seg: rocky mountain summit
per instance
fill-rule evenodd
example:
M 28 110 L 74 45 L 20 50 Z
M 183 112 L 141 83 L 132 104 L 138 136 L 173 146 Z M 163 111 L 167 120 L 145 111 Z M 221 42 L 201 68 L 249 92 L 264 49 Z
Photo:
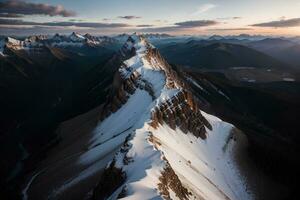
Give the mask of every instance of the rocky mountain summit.
M 236 164 L 233 160 L 235 142 L 232 134 L 233 126 L 200 110 L 197 98 L 193 96 L 186 84 L 160 55 L 157 49 L 147 41 L 145 37 L 134 33 L 128 39 L 121 50 L 121 54 L 126 58 L 115 76 L 114 87 L 105 106 L 102 120 L 94 131 L 94 135 L 90 143 L 90 148 L 98 148 L 107 142 L 121 146 L 104 172 L 93 193 L 93 199 L 114 199 L 118 198 L 135 199 L 151 199 L 155 198 L 174 199 L 252 199 L 251 193 L 247 189 L 247 183 L 239 173 Z M 93 156 L 91 152 L 86 152 L 81 158 Z

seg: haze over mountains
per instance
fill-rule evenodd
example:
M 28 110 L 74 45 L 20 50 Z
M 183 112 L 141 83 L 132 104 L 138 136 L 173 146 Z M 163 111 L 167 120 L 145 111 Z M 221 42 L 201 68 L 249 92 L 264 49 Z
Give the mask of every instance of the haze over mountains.
M 1 154 L 3 158 L 1 170 L 1 186 L 6 197 L 19 198 L 22 190 L 24 199 L 103 199 L 107 198 L 148 199 L 158 198 L 187 199 L 293 199 L 296 185 L 295 175 L 299 160 L 296 153 L 298 148 L 297 120 L 300 114 L 298 48 L 299 44 L 295 38 L 265 38 L 242 35 L 235 37 L 212 36 L 208 38 L 198 37 L 176 37 L 165 34 L 102 36 L 73 33 L 69 35 L 33 36 L 22 38 L 5 38 L 1 41 L 0 66 L 1 112 Z
M 275 39 L 265 39 L 259 42 L 252 42 L 249 46 L 253 48 L 263 52 L 276 58 L 290 65 L 295 67 L 299 67 L 299 43 L 296 43 L 292 41 L 285 39 L 277 38 L 273 38 Z

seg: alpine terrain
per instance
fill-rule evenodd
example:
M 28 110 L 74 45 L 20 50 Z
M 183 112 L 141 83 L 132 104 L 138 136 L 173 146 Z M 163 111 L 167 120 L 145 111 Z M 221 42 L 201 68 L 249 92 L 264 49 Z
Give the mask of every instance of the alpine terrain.
M 121 0 L 50 1 L 42 0 L 1 0 L 0 8 L 0 200 L 253 200 L 299 200 L 300 156 L 300 138 L 298 122 L 300 118 L 300 32 L 299 0 L 281 1 L 260 0 L 242 1 L 183 1 L 165 0 L 161 1 Z
M 92 176 L 98 175 L 97 179 L 91 181 L 96 185 L 86 194 L 85 198 L 98 199 L 224 199 L 252 199 L 253 194 L 248 188 L 247 180 L 240 172 L 235 156 L 240 138 L 237 134 L 234 126 L 202 111 L 198 100 L 190 91 L 189 87 L 160 55 L 157 49 L 142 36 L 134 33 L 128 39 L 117 55 L 111 62 L 119 59 L 123 60 L 114 78 L 113 85 L 106 103 L 100 110 L 100 120 L 90 136 L 87 142 L 80 146 L 82 150 L 61 160 L 54 163 L 48 163 L 47 167 L 34 174 L 23 191 L 24 198 L 30 197 L 30 190 L 36 190 L 43 191 L 43 187 L 51 181 L 56 183 L 52 191 L 44 192 L 38 197 L 39 199 L 56 198 L 64 191 L 81 183 L 85 179 Z M 75 158 L 71 167 L 64 161 Z M 62 176 L 67 177 L 64 181 L 52 181 Z
M 238 170 L 232 158 L 232 153 L 235 141 L 231 140 L 233 126 L 201 111 L 197 100 L 190 92 L 188 87 L 177 75 L 160 55 L 157 49 L 147 42 L 142 36 L 134 35 L 127 40 L 121 52 L 129 57 L 120 67 L 116 75 L 113 94 L 106 106 L 103 120 L 96 129 L 89 146 L 92 150 L 83 154 L 80 158 L 80 162 L 90 162 L 93 157 L 97 156 L 96 152 L 117 145 L 121 145 L 121 147 L 105 170 L 101 180 L 94 192 L 95 198 L 116 198 L 120 195 L 129 199 L 151 199 L 159 197 L 169 199 L 250 199 L 251 195 L 247 191 L 245 182 L 239 175 Z M 117 176 L 119 180 L 114 180 Z

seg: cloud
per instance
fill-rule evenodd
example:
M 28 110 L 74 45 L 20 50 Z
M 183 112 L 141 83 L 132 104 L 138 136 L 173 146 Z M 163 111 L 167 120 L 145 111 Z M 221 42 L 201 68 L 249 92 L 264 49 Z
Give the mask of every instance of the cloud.
M 136 27 L 153 27 L 153 25 L 149 24 L 143 24 L 139 25 L 136 25 Z
M 217 28 L 213 29 L 206 29 L 209 31 L 240 31 L 253 30 L 252 28 Z
M 23 17 L 23 15 L 11 13 L 0 13 L 0 18 L 19 18 Z
M 288 27 L 296 27 L 300 26 L 300 18 L 293 18 L 291 19 L 284 19 L 276 21 L 272 21 L 263 23 L 259 23 L 251 25 L 251 26 L 262 27 L 271 27 L 275 28 Z
M 194 28 L 205 27 L 214 25 L 219 24 L 219 22 L 212 20 L 199 20 L 195 21 L 190 21 L 178 22 L 174 24 L 172 25 L 174 26 L 166 26 L 162 27 L 146 28 L 141 31 L 148 32 L 173 32 L 186 30 Z
M 112 19 L 108 18 L 102 18 L 103 21 L 110 21 Z
M 53 26 L 72 26 L 88 28 L 117 28 L 130 27 L 130 25 L 123 23 L 107 23 L 89 22 L 55 22 L 49 22 L 47 23 L 43 23 L 40 25 Z
M 6 19 L 0 18 L 0 25 L 32 25 L 37 24 L 39 23 L 31 22 L 27 22 L 22 20 L 16 19 Z
M 16 14 L 27 15 L 40 15 L 59 16 L 68 17 L 76 15 L 74 11 L 70 11 L 65 9 L 64 7 L 60 5 L 54 6 L 47 4 L 37 3 L 33 3 L 15 0 L 7 0 L 9 1 L 0 2 L 0 13 Z
M 3 33 L 4 30 L 11 31 L 16 30 L 17 33 L 22 34 L 21 30 L 23 28 L 30 32 L 30 31 L 38 33 L 47 33 L 47 31 L 52 33 L 56 30 L 59 32 L 70 30 L 89 30 L 89 32 L 97 31 L 108 32 L 108 31 L 113 32 L 127 31 L 135 32 L 133 31 L 148 32 L 175 32 L 188 31 L 194 28 L 202 27 L 206 27 L 218 24 L 218 22 L 213 20 L 207 20 L 187 21 L 174 23 L 169 26 L 155 27 L 151 24 L 145 24 L 131 25 L 128 23 L 116 23 L 96 22 L 76 21 L 76 19 L 71 19 L 67 21 L 63 21 L 59 22 L 55 21 L 51 22 L 40 22 L 26 21 L 19 19 L 0 18 L 0 28 Z
M 83 22 L 85 20 L 81 19 L 70 19 L 67 21 L 74 22 Z
M 127 16 L 118 16 L 118 18 L 123 19 L 130 20 L 134 19 L 138 19 L 142 17 L 129 15 Z
M 194 21 L 187 21 L 175 23 L 175 25 L 179 26 L 181 28 L 191 28 L 198 27 L 209 26 L 218 24 L 218 22 L 213 20 L 198 20 Z
M 46 26 L 34 26 L 30 27 L 18 26 L 8 27 L 2 28 L 1 24 L 0 26 L 0 35 L 8 35 L 6 36 L 15 35 L 24 36 L 40 34 L 45 34 L 47 35 L 59 33 L 62 34 L 69 34 L 73 32 L 77 32 L 83 34 L 88 33 L 97 35 L 98 34 L 117 34 L 121 32 L 126 32 L 127 30 L 128 29 L 114 28 L 104 28 L 99 29 L 91 28 L 82 28 L 72 27 L 52 26 L 54 27 Z M 135 31 L 130 31 L 133 32 Z
M 218 20 L 235 20 L 242 19 L 242 17 L 236 16 L 232 17 L 225 17 L 215 18 Z
M 65 27 L 69 27 L 74 26 L 72 27 L 91 28 L 117 28 L 132 27 L 128 24 L 122 23 L 108 23 L 88 22 L 74 22 L 70 21 L 60 22 L 44 22 L 46 23 L 32 22 L 27 21 L 12 19 L 0 19 L 0 25 L 9 25 L 7 26 L 15 25 L 19 25 L 42 26 L 51 26 Z
M 173 26 L 166 26 L 162 27 L 155 27 L 145 28 L 138 31 L 145 32 L 154 33 L 155 31 L 155 33 L 159 32 L 163 33 L 162 32 L 166 33 L 164 32 L 175 32 L 181 30 L 177 27 Z
M 210 4 L 204 4 L 197 8 L 197 10 L 193 13 L 191 14 L 194 16 L 196 16 L 206 12 L 216 7 L 216 5 L 212 4 L 208 3 Z

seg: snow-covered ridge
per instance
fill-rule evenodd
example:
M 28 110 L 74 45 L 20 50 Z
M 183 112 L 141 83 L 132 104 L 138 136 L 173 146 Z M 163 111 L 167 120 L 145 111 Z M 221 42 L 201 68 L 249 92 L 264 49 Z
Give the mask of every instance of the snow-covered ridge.
M 0 51 L 1 55 L 4 55 L 5 48 L 9 48 L 15 50 L 29 50 L 45 46 L 49 46 L 65 48 L 70 47 L 77 47 L 88 46 L 95 47 L 100 46 L 106 43 L 110 43 L 115 41 L 112 38 L 104 36 L 95 37 L 97 36 L 92 36 L 89 34 L 82 35 L 78 33 L 73 32 L 72 34 L 68 35 L 62 35 L 56 34 L 52 37 L 50 37 L 43 35 L 30 36 L 22 40 L 20 40 L 10 37 L 8 37 L 0 42 Z
M 86 38 L 83 36 L 77 33 L 73 32 L 69 37 L 72 41 L 76 42 L 79 41 L 80 42 L 85 40 Z
M 247 184 L 239 173 L 238 169 L 233 157 L 235 142 L 232 138 L 232 132 L 233 126 L 201 111 L 194 97 L 190 94 L 182 81 L 160 55 L 156 48 L 148 42 L 146 38 L 137 34 L 134 34 L 128 38 L 121 51 L 122 56 L 134 54 L 123 62 L 119 69 L 119 79 L 114 89 L 115 95 L 110 103 L 117 104 L 109 115 L 99 123 L 90 142 L 89 151 L 83 154 L 78 162 L 82 164 L 93 163 L 105 152 L 110 152 L 112 147 L 121 146 L 119 150 L 112 161 L 108 165 L 105 174 L 112 174 L 103 177 L 94 192 L 95 198 L 104 199 L 115 199 L 119 198 L 130 199 L 230 199 L 252 199 L 251 194 L 247 192 Z M 119 177 L 119 180 L 107 188 L 105 183 L 112 183 L 112 177 Z M 194 130 L 202 132 L 195 135 Z

